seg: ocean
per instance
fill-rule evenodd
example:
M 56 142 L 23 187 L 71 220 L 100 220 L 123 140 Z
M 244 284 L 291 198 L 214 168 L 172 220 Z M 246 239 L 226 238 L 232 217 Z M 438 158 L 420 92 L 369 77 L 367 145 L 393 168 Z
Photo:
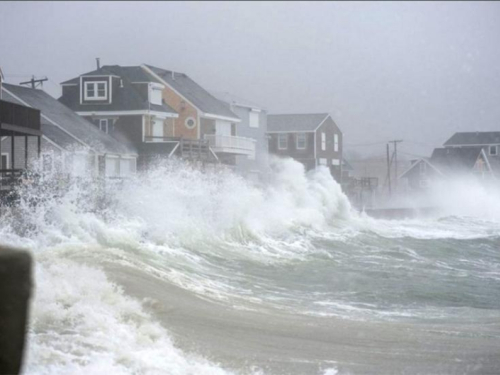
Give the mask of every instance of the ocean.
M 431 217 L 396 220 L 373 219 L 353 209 L 340 188 L 325 168 L 305 173 L 301 165 L 291 160 L 274 160 L 271 181 L 265 184 L 253 184 L 228 171 L 203 172 L 177 162 L 163 163 L 150 172 L 106 187 L 106 202 L 97 210 L 93 188 L 76 184 L 62 194 L 48 188 L 25 193 L 21 206 L 0 216 L 0 244 L 28 248 L 35 258 L 35 288 L 31 308 L 24 374 L 390 374 L 500 374 L 500 193 L 469 185 L 434 193 L 435 203 L 441 204 L 441 210 Z

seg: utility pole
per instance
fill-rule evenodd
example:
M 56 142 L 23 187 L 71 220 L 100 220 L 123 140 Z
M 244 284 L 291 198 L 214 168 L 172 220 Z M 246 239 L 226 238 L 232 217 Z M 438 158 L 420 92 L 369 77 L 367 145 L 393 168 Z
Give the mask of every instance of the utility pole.
M 32 76 L 31 80 L 25 82 L 21 82 L 20 85 L 24 85 L 31 84 L 32 88 L 33 89 L 34 89 L 40 85 L 43 87 L 43 82 L 48 81 L 48 79 L 47 77 L 40 79 L 36 79 L 34 78 L 36 77 Z
M 394 173 L 395 179 L 395 189 L 397 192 L 398 176 L 398 170 L 397 151 L 397 144 L 403 142 L 403 140 L 393 140 L 388 142 L 389 143 L 393 143 L 394 151 L 395 169 L 395 175 Z
M 391 187 L 391 180 L 390 167 L 390 163 L 391 165 L 389 158 L 389 144 L 388 142 L 386 146 L 387 160 L 387 172 L 388 180 L 389 196 L 393 195 L 392 194 Z

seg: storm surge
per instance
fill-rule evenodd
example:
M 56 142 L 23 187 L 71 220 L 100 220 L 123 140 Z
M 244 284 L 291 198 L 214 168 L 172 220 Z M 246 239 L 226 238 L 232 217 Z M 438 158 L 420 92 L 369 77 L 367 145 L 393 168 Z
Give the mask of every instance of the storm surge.
M 356 213 L 325 167 L 306 173 L 299 162 L 273 159 L 271 179 L 266 184 L 253 184 L 228 171 L 202 171 L 176 161 L 160 163 L 147 173 L 119 183 L 109 183 L 101 191 L 83 181 L 60 192 L 59 187 L 43 186 L 24 192 L 20 206 L 0 218 L 0 243 L 31 249 L 36 261 L 36 289 L 32 306 L 25 374 L 227 374 L 293 373 L 302 374 L 421 372 L 432 369 L 450 372 L 462 368 L 471 373 L 500 368 L 494 352 L 500 348 L 500 223 L 495 216 L 483 216 L 469 210 L 466 216 L 447 211 L 449 197 L 439 217 L 397 221 L 375 220 Z M 401 348 L 408 349 L 414 356 L 401 354 Z

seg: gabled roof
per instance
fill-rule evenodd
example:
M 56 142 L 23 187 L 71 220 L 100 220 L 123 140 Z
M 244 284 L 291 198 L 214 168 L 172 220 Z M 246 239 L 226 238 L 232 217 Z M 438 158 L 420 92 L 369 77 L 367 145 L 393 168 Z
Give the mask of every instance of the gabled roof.
M 266 110 L 264 107 L 249 100 L 240 97 L 235 95 L 228 92 L 211 92 L 212 95 L 219 100 L 227 104 L 242 107 L 249 108 L 253 109 Z
M 58 100 L 76 112 L 126 111 L 143 110 L 150 110 L 172 114 L 177 114 L 176 111 L 165 103 L 161 105 L 155 105 L 150 103 L 145 92 L 141 92 L 135 83 L 146 83 L 150 82 L 155 83 L 160 83 L 157 79 L 147 73 L 139 66 L 135 66 L 123 67 L 115 65 L 111 66 L 103 66 L 102 68 L 81 75 L 82 77 L 89 76 L 112 76 L 121 78 L 123 86 L 117 89 L 113 89 L 112 96 L 112 103 L 104 105 L 100 104 L 80 104 L 80 92 L 75 90 L 66 92 L 63 96 Z M 62 83 L 63 84 L 80 84 L 80 76 Z
M 318 114 L 282 114 L 268 115 L 267 123 L 268 127 L 268 132 L 314 132 L 319 126 L 330 115 L 327 113 L 320 113 Z
M 459 145 L 481 145 L 496 144 L 500 144 L 500 131 L 496 131 L 494 132 L 458 132 L 454 134 L 451 138 L 444 143 L 444 146 Z
M 75 113 L 45 92 L 41 90 L 22 87 L 9 84 L 3 84 L 4 100 L 20 104 L 25 104 L 41 111 L 42 132 L 45 136 L 64 149 L 79 147 L 84 149 L 89 148 L 100 154 L 108 153 L 117 154 L 137 154 L 136 150 L 131 145 L 125 144 L 119 142 L 109 135 L 99 130 L 92 124 Z
M 421 163 L 425 163 L 426 164 L 431 168 L 433 169 L 441 175 L 443 174 L 436 166 L 431 163 L 429 158 L 425 157 L 411 161 L 413 162 L 409 168 L 399 176 L 399 178 L 403 178 L 412 171 L 415 167 Z
M 342 169 L 345 171 L 353 171 L 354 169 L 348 161 L 344 158 L 342 160 Z
M 164 82 L 170 86 L 203 113 L 232 119 L 238 122 L 240 121 L 237 115 L 232 112 L 229 108 L 190 78 L 190 77 L 183 73 L 175 72 L 148 65 L 143 65 L 148 69 L 161 78 Z
M 429 161 L 429 162 L 445 174 L 450 174 L 464 172 L 470 172 L 476 163 L 482 152 L 482 147 L 463 147 L 461 148 L 435 148 Z

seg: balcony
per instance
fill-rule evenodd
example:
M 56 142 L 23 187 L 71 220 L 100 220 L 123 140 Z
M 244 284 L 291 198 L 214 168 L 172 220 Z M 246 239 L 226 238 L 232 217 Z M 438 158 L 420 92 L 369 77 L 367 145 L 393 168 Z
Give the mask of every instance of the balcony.
M 205 135 L 204 138 L 208 141 L 210 146 L 215 153 L 226 153 L 231 154 L 252 156 L 255 155 L 255 140 L 250 138 L 240 137 L 235 136 L 217 135 Z
M 40 135 L 40 112 L 39 110 L 9 102 L 0 99 L 0 132 L 6 133 L 7 132 L 14 132 L 22 134 Z M 10 133 L 2 135 L 10 135 Z

